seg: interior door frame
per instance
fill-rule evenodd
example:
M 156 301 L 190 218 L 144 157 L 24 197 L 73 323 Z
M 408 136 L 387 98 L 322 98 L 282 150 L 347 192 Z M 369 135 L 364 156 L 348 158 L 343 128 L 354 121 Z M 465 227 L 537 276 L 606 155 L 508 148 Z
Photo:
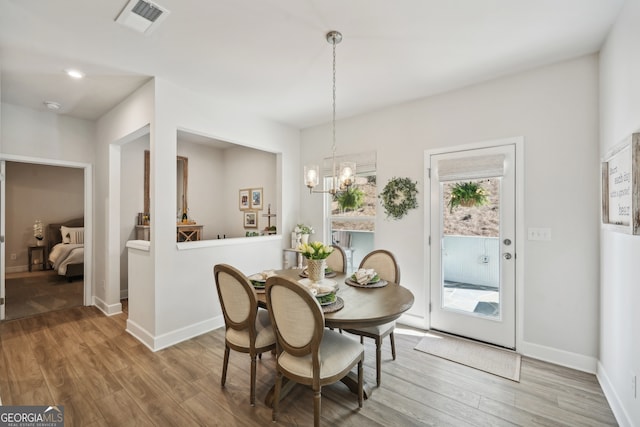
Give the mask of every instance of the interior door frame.
M 37 164 L 44 165 L 77 168 L 83 169 L 84 175 L 84 216 L 85 226 L 84 241 L 85 245 L 84 264 L 84 277 L 83 304 L 86 306 L 93 305 L 93 271 L 92 267 L 93 257 L 93 180 L 92 164 L 88 163 L 75 162 L 6 154 L 0 154 L 0 162 L 3 166 L 2 171 L 3 174 L 2 203 L 0 207 L 0 232 L 4 236 L 5 219 L 6 211 L 4 184 L 6 180 L 4 167 L 6 161 Z M 4 264 L 0 276 L 2 288 L 4 291 L 5 271 Z M 2 242 L 0 250 L 0 254 L 4 263 L 5 242 Z M 3 305 L 1 319 L 4 319 L 4 307 Z
M 515 341 L 516 349 L 522 348 L 524 321 L 524 287 L 525 245 L 526 231 L 524 221 L 524 179 L 525 175 L 524 164 L 524 136 L 518 136 L 500 139 L 490 140 L 429 150 L 425 150 L 424 155 L 424 236 L 425 248 L 424 246 L 425 265 L 423 281 L 425 285 L 425 305 L 426 309 L 425 322 L 427 329 L 431 328 L 430 308 L 431 298 L 431 252 L 432 248 L 431 229 L 431 207 L 433 203 L 438 203 L 439 194 L 431 194 L 430 159 L 432 155 L 444 154 L 454 152 L 486 148 L 510 144 L 515 146 L 515 242 L 514 248 L 515 258 L 515 290 L 516 294 L 515 301 Z

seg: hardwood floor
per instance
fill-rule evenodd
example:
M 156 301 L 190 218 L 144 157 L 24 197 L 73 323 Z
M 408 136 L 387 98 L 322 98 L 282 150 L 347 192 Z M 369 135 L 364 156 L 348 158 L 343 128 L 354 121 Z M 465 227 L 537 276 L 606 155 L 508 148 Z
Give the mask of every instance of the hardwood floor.
M 274 356 L 265 353 L 257 365 L 257 398 L 255 407 L 249 406 L 249 359 L 247 355 L 231 352 L 226 388 L 219 387 L 224 347 L 223 329 L 219 329 L 160 351 L 153 353 L 125 331 L 126 313 L 107 318 L 94 307 L 76 307 L 0 324 L 0 397 L 3 405 L 41 405 L 58 404 L 64 406 L 66 426 L 193 426 L 242 426 L 271 425 L 271 409 L 265 406 L 264 398 L 274 381 Z M 595 376 L 523 357 L 520 384 L 413 350 L 421 336 L 396 329 L 397 360 L 392 362 L 387 341 L 383 350 L 383 369 L 382 384 L 358 411 L 356 398 L 341 383 L 323 388 L 322 405 L 322 424 L 328 426 L 403 426 L 426 425 L 459 426 L 509 426 L 513 425 L 576 426 L 617 425 Z M 277 425 L 311 425 L 313 420 L 313 403 L 311 390 L 298 384 L 282 403 Z M 372 340 L 366 340 L 365 378 L 375 385 L 375 347 Z
M 5 316 L 7 320 L 17 319 L 51 311 L 83 305 L 84 285 L 83 277 L 75 278 L 71 281 L 52 270 L 15 273 L 6 273 L 5 278 L 5 291 L 6 295 Z

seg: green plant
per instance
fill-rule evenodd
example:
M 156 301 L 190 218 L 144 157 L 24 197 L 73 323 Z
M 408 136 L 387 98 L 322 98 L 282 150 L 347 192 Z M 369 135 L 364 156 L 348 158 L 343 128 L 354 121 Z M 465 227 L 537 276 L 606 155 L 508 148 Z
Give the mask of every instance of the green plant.
M 488 192 L 477 182 L 460 182 L 462 183 L 457 183 L 452 187 L 450 199 L 448 205 L 451 213 L 453 209 L 459 206 L 469 207 L 476 206 L 481 206 L 488 203 Z
M 411 209 L 417 208 L 418 204 L 416 196 L 418 194 L 417 183 L 412 181 L 408 178 L 401 178 L 393 177 L 384 188 L 379 197 L 388 217 L 395 219 L 401 219 Z
M 309 235 L 314 233 L 314 229 L 312 227 L 304 225 L 305 224 L 297 224 L 297 225 L 294 230 L 296 234 L 309 234 Z
M 336 194 L 335 198 L 338 204 L 342 210 L 354 210 L 360 208 L 364 202 L 365 193 L 361 189 L 354 187 L 349 187 L 346 191 Z
M 318 260 L 325 259 L 333 252 L 333 247 L 329 246 L 325 246 L 322 242 L 317 241 L 306 244 L 301 244 L 297 248 L 305 258 L 309 259 Z

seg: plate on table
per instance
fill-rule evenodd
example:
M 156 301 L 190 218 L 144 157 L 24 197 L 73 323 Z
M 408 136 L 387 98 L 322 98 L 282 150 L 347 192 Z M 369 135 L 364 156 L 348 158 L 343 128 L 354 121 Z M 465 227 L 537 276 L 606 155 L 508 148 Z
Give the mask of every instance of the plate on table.
M 257 289 L 264 289 L 266 284 L 266 279 L 272 275 L 276 275 L 269 272 L 263 272 L 261 273 L 256 273 L 249 276 L 248 277 L 248 278 L 256 290 Z
M 386 286 L 389 283 L 385 280 L 380 279 L 377 273 L 370 281 L 364 284 L 359 283 L 355 278 L 355 274 L 346 279 L 345 282 L 347 284 L 355 287 L 372 288 L 377 288 Z
M 297 281 L 302 285 L 307 288 L 310 292 L 315 293 L 315 297 L 322 297 L 338 291 L 338 284 L 335 280 L 329 279 L 325 279 L 319 282 L 314 282 L 307 278 Z
M 317 299 L 321 306 L 325 306 L 336 303 L 338 297 L 336 295 L 335 290 L 334 292 L 330 292 L 322 295 L 316 295 L 316 299 Z

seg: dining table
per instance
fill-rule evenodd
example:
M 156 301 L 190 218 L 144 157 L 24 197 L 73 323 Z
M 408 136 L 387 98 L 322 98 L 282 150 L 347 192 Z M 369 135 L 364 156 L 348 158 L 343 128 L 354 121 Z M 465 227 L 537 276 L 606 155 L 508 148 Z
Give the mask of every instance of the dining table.
M 336 272 L 335 276 L 324 279 L 335 281 L 337 289 L 336 295 L 340 300 L 340 308 L 335 310 L 330 306 L 323 306 L 326 327 L 334 329 L 355 329 L 379 325 L 396 320 L 405 312 L 411 308 L 414 302 L 414 297 L 411 291 L 396 283 L 388 282 L 383 286 L 375 286 L 359 285 L 349 280 L 349 276 L 341 272 Z M 274 273 L 297 281 L 305 280 L 305 276 L 302 269 L 287 269 L 274 271 Z M 357 375 L 351 371 L 342 381 L 352 392 L 357 393 Z M 267 309 L 265 290 L 257 290 L 258 303 L 260 307 Z M 281 389 L 281 398 L 285 395 L 295 383 L 291 381 Z M 364 382 L 364 397 L 368 398 L 371 394 L 373 388 Z M 271 406 L 272 400 L 272 391 L 266 398 L 267 405 Z

